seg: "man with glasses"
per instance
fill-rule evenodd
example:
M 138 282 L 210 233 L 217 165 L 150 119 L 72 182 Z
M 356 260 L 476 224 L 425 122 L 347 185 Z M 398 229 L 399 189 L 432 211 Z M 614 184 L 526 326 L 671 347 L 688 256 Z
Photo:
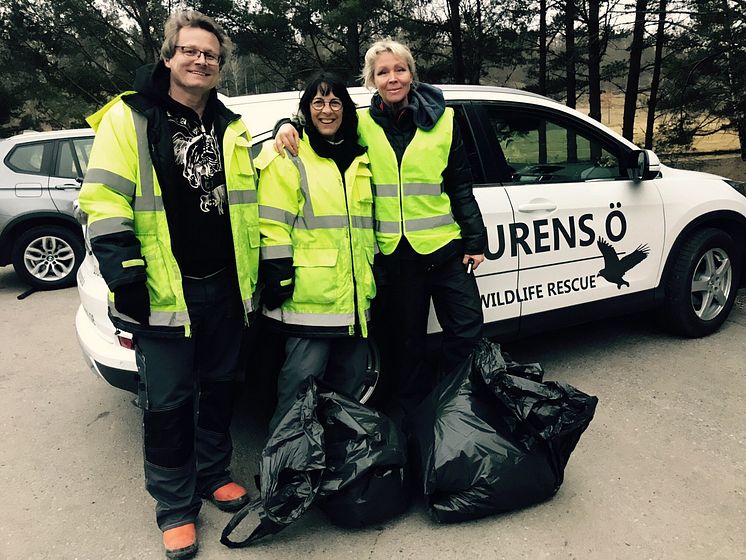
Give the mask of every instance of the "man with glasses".
M 139 403 L 142 408 L 146 488 L 156 501 L 156 517 L 168 558 L 190 558 L 197 552 L 195 521 L 204 497 L 226 512 L 240 509 L 248 500 L 247 490 L 231 480 L 228 469 L 233 449 L 229 429 L 232 414 L 235 378 L 244 367 L 241 354 L 244 326 L 252 309 L 257 276 L 259 241 L 256 183 L 249 151 L 250 137 L 243 122 L 217 99 L 216 89 L 221 68 L 233 45 L 217 22 L 196 11 L 179 11 L 166 21 L 160 63 L 141 68 L 135 77 L 134 92 L 123 93 L 88 120 L 97 132 L 80 198 L 80 206 L 88 215 L 88 231 L 92 248 L 109 289 L 109 314 L 115 326 L 133 333 L 140 381 Z

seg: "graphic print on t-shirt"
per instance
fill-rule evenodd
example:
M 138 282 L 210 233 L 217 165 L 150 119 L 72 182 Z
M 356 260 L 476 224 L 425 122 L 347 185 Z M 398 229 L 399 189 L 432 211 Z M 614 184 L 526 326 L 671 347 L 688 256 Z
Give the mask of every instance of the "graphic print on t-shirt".
M 208 133 L 202 125 L 183 117 L 169 114 L 168 116 L 173 134 L 172 138 L 175 162 L 183 171 L 183 175 L 190 187 L 198 190 L 202 193 L 199 200 L 201 212 L 209 212 L 215 208 L 221 216 L 225 212 L 226 190 L 225 184 L 214 185 L 215 179 L 222 179 L 222 168 L 214 124 Z

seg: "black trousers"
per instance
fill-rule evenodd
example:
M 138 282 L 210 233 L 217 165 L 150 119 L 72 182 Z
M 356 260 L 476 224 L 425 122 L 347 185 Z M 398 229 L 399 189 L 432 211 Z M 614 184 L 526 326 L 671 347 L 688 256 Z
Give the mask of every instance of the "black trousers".
M 288 337 L 285 346 L 286 359 L 278 377 L 277 406 L 269 425 L 270 436 L 295 401 L 297 393 L 305 380 L 311 376 L 324 380 L 329 387 L 348 395 L 354 395 L 363 382 L 367 359 L 367 342 L 365 338 L 355 337 L 314 338 Z
M 465 360 L 482 336 L 483 316 L 478 289 L 474 275 L 466 273 L 460 241 L 456 240 L 433 255 L 416 255 L 407 244 L 390 255 L 379 255 L 378 294 L 374 303 L 375 337 L 381 342 L 386 377 L 390 377 L 388 402 L 378 402 L 383 409 L 401 407 L 407 414 L 429 393 L 442 373 L 448 374 Z M 440 355 L 427 360 L 427 324 L 431 301 L 443 331 Z
M 139 402 L 143 412 L 144 469 L 147 490 L 156 501 L 156 519 L 161 531 L 194 522 L 201 507 L 201 498 L 231 480 L 228 470 L 233 448 L 229 431 L 235 394 L 235 379 L 244 366 L 241 349 L 244 330 L 244 312 L 235 272 L 227 270 L 206 279 L 184 279 L 184 291 L 192 327 L 192 337 L 168 338 L 138 334 L 134 339 L 140 382 Z

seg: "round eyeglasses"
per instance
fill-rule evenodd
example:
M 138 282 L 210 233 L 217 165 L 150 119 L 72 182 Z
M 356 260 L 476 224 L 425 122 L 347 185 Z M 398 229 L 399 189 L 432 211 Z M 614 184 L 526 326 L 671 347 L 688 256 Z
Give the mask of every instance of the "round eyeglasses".
M 337 112 L 341 110 L 343 106 L 342 101 L 336 98 L 327 101 L 321 98 L 316 98 L 311 101 L 310 106 L 316 111 L 322 111 L 327 104 L 332 111 Z

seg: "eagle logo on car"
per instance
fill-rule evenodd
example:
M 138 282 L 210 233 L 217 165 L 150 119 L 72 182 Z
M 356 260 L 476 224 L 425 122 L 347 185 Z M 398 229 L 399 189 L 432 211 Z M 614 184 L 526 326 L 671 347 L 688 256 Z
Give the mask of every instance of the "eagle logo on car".
M 597 245 L 604 259 L 604 267 L 597 274 L 605 279 L 609 282 L 617 285 L 618 289 L 621 289 L 622 285 L 629 287 L 629 283 L 624 278 L 624 274 L 645 259 L 648 255 L 650 251 L 648 245 L 640 245 L 636 250 L 620 259 L 614 247 L 608 242 L 602 238 L 598 238 Z

